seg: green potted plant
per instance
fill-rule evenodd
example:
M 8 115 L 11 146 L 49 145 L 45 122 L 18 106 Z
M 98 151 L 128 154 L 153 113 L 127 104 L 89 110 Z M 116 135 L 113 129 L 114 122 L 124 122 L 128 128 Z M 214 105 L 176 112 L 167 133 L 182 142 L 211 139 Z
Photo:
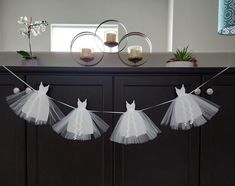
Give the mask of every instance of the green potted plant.
M 31 37 L 32 35 L 36 37 L 37 36 L 42 32 L 43 32 L 46 30 L 46 26 L 48 26 L 48 22 L 44 20 L 45 21 L 35 21 L 33 24 L 32 20 L 32 16 L 29 21 L 28 19 L 25 15 L 24 17 L 22 16 L 17 22 L 22 25 L 24 25 L 24 27 L 19 29 L 19 33 L 24 37 L 27 37 L 29 46 L 29 51 L 25 51 L 21 50 L 16 52 L 21 55 L 23 59 L 22 61 L 22 65 L 35 66 L 38 64 L 37 57 L 38 56 L 33 55 L 31 43 Z
M 191 52 L 188 51 L 188 47 L 190 46 L 188 46 L 181 49 L 177 49 L 175 53 L 174 54 L 173 53 L 174 57 L 168 60 L 166 64 L 167 67 L 197 67 L 197 62 L 196 58 L 193 57 Z

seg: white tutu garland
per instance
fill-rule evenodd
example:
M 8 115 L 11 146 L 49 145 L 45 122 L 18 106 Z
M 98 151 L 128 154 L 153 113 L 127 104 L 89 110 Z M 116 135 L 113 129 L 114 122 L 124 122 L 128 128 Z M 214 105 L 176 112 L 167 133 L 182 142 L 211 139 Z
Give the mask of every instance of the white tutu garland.
M 127 111 L 123 114 L 121 115 L 119 120 L 110 138 L 110 140 L 118 143 L 125 144 L 135 144 L 147 142 L 147 141 L 152 140 L 157 137 L 157 134 L 161 132 L 155 125 L 147 115 L 141 111 L 137 110 L 135 110 L 135 103 L 134 100 L 132 104 L 127 103 L 126 101 L 126 105 Z
M 46 94 L 48 90 L 49 86 L 44 87 L 42 83 L 41 83 L 39 87 L 39 90 L 33 90 L 27 93 L 26 91 L 19 92 L 19 93 L 8 96 L 6 99 L 11 109 L 20 117 L 26 120 L 26 121 L 35 123 L 37 125 L 45 124 L 47 123 L 52 124 L 58 121 L 64 117 L 63 113 L 60 110 Z
M 7 97 L 6 99 L 11 109 L 20 117 L 29 122 L 34 122 L 36 125 L 57 123 L 52 127 L 54 131 L 68 139 L 79 140 L 90 140 L 94 135 L 94 139 L 100 137 L 102 133 L 106 132 L 109 126 L 100 118 L 92 112 L 99 112 L 111 114 L 119 113 L 123 113 L 120 118 L 110 138 L 111 141 L 123 144 L 131 144 L 144 143 L 157 137 L 157 134 L 161 132 L 143 111 L 155 108 L 172 102 L 165 115 L 162 120 L 161 124 L 165 125 L 169 124 L 172 129 L 178 129 L 187 130 L 194 126 L 201 126 L 214 116 L 219 111 L 219 106 L 201 97 L 190 94 L 193 92 L 187 94 L 183 84 L 181 89 L 176 88 L 177 98 L 152 106 L 139 110 L 135 110 L 135 101 L 132 104 L 126 103 L 127 112 L 103 111 L 90 111 L 86 109 L 87 101 L 81 102 L 78 98 L 78 107 L 76 108 L 53 98 L 48 97 L 46 94 L 48 90 L 49 86 L 44 87 L 42 82 L 39 87 L 39 90 L 35 90 L 26 82 L 5 66 L 1 66 L 32 90 L 29 92 L 26 90 Z M 63 105 L 74 109 L 65 117 L 58 107 L 54 104 L 53 100 Z M 229 66 L 218 73 L 198 87 L 199 88 L 203 86 L 230 68 Z
M 57 123 L 52 127 L 55 132 L 62 135 L 63 137 L 67 139 L 78 140 L 90 140 L 92 137 L 97 138 L 101 136 L 104 132 L 106 132 L 109 127 L 102 119 L 93 113 L 86 109 L 87 104 L 87 100 L 83 101 L 85 102 L 80 102 L 79 98 L 77 103 L 78 107 L 69 113 L 67 116 Z
M 211 119 L 218 111 L 219 110 L 219 106 L 214 103 L 203 98 L 195 95 L 185 93 L 185 89 L 183 84 L 181 89 L 176 88 L 176 92 L 178 96 L 171 104 L 166 113 L 161 123 L 161 124 L 165 125 L 170 124 L 171 129 L 178 129 L 187 130 L 191 128 L 193 126 L 200 126 L 207 122 L 207 120 Z

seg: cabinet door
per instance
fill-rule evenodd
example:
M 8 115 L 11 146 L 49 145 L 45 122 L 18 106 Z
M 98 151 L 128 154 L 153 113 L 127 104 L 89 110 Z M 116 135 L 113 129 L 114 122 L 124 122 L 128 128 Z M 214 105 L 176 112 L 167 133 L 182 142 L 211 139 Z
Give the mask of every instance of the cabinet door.
M 202 127 L 201 134 L 201 177 L 201 185 L 204 186 L 234 186 L 235 184 L 235 133 L 234 135 L 235 127 L 235 118 L 234 114 L 235 96 L 235 76 L 226 75 L 222 75 L 211 81 L 205 88 L 204 92 L 209 88 L 213 88 L 214 93 L 210 96 L 205 93 L 205 97 L 211 100 L 215 103 L 221 106 L 220 111 L 216 114 L 212 120 Z M 204 80 L 206 80 L 210 77 L 205 77 Z
M 126 145 L 115 144 L 114 150 L 115 152 L 115 186 L 142 186 L 144 185 L 151 186 L 161 185 L 164 186 L 197 186 L 198 184 L 199 145 L 198 128 L 194 128 L 188 131 L 180 131 L 172 130 L 167 126 L 160 126 L 161 121 L 170 104 L 152 109 L 145 112 L 153 121 L 158 126 L 162 132 L 157 138 L 144 144 L 132 145 Z M 175 86 L 180 87 L 183 83 L 189 92 L 200 83 L 200 77 L 196 76 L 169 76 L 162 76 L 128 76 L 115 78 L 115 110 L 120 111 L 125 111 L 125 100 L 131 102 L 135 99 L 137 110 L 141 109 L 172 99 L 176 98 Z M 118 117 L 114 119 L 117 121 Z
M 0 137 L 0 186 L 26 186 L 26 170 L 25 141 L 25 122 L 17 116 L 13 112 L 8 105 L 5 98 L 9 95 L 13 94 L 12 90 L 15 86 L 22 90 L 24 86 L 14 77 L 10 75 L 6 75 L 0 74 L 0 106 L 1 110 L 0 129 L 1 132 Z
M 54 185 L 59 186 L 106 186 L 111 185 L 112 181 L 111 179 L 112 167 L 111 144 L 108 140 L 110 130 L 100 138 L 88 141 L 78 141 L 68 140 L 58 135 L 48 126 L 40 126 L 36 127 L 32 125 L 28 125 L 27 151 L 28 163 L 28 186 L 50 186 Z M 103 76 L 67 76 L 59 75 L 61 76 L 52 75 L 50 76 L 39 75 L 35 76 L 28 76 L 27 81 L 36 88 L 42 82 L 50 85 L 49 96 L 76 107 L 78 97 L 82 100 L 88 99 L 88 109 L 93 110 L 112 110 L 112 78 Z M 111 123 L 112 119 L 111 115 L 107 115 L 97 114 L 101 117 L 109 124 Z M 57 104 L 66 115 L 72 110 L 71 109 Z

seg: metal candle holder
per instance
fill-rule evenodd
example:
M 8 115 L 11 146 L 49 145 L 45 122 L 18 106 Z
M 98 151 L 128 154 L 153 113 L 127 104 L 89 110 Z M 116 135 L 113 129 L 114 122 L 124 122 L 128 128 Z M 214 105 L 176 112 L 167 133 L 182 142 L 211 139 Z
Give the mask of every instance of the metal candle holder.
M 108 20 L 106 20 L 100 23 L 97 27 L 95 31 L 96 36 L 97 35 L 98 30 L 103 26 L 108 23 L 112 23 L 113 22 L 119 25 L 120 25 L 120 26 L 123 30 L 125 34 L 127 34 L 127 30 L 123 23 L 120 22 L 120 21 L 112 19 Z M 118 47 L 119 43 L 121 42 L 117 40 L 117 39 L 115 40 L 107 41 L 103 41 L 104 45 L 110 48 L 110 52 L 112 53 L 116 53 L 114 52 L 112 52 L 112 48 L 117 47 Z M 120 49 L 118 48 L 118 52 L 122 51 L 125 47 L 124 45 L 124 47 Z M 116 36 L 117 38 L 117 35 Z M 127 42 L 126 43 L 127 45 Z
M 140 37 L 144 39 L 148 46 L 148 53 L 143 51 L 141 46 L 134 46 L 137 47 L 141 47 L 141 49 L 135 49 L 133 52 L 133 56 L 132 54 L 127 57 L 125 56 L 127 55 L 122 55 L 121 50 L 118 54 L 120 60 L 129 66 L 138 66 L 142 65 L 148 61 L 150 57 L 150 53 L 152 53 L 152 44 L 149 38 L 144 34 L 140 32 L 131 32 L 123 36 L 120 40 L 119 45 L 126 40 L 131 37 Z M 123 48 L 123 50 L 127 48 L 126 47 L 128 47 L 128 45 L 124 45 L 126 46 Z
M 72 39 L 70 46 L 70 53 L 74 61 L 75 61 L 81 65 L 86 66 L 92 66 L 97 64 L 102 60 L 104 56 L 104 45 L 102 40 L 99 36 L 92 32 L 82 32 L 78 34 Z M 102 52 L 96 52 L 96 53 L 91 49 L 87 48 L 83 48 L 81 54 L 80 52 L 79 57 L 76 57 L 74 54 L 73 50 L 73 46 L 76 40 L 84 36 L 93 36 L 93 38 L 92 43 L 93 41 L 96 45 L 98 41 L 99 42 L 103 48 L 103 50 L 100 51 Z

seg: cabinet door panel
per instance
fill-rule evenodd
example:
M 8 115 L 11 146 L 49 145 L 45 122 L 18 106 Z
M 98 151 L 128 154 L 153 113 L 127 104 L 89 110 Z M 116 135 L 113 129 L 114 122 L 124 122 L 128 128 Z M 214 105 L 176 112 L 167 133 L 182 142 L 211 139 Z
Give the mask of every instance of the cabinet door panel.
M 111 144 L 108 140 L 110 130 L 100 138 L 89 141 L 79 141 L 67 140 L 58 135 L 48 126 L 41 126 L 37 127 L 30 125 L 27 130 L 29 134 L 28 143 L 28 178 L 29 186 L 49 186 L 53 185 L 60 186 L 74 186 L 78 185 L 83 186 L 102 186 L 111 185 L 112 182 L 111 177 L 112 167 Z M 93 76 L 29 76 L 27 79 L 31 85 L 38 86 L 41 80 L 46 84 L 50 84 L 50 90 L 48 94 L 52 97 L 76 107 L 77 103 L 77 98 L 80 98 L 81 100 L 88 99 L 88 109 L 93 110 L 112 110 L 112 79 L 104 76 L 99 77 Z M 97 114 L 101 117 L 110 125 L 112 118 L 110 115 Z M 69 113 L 72 109 L 57 104 L 65 114 Z
M 167 126 L 160 126 L 160 123 L 169 106 L 169 104 L 152 109 L 145 112 L 161 130 L 162 132 L 157 138 L 144 144 L 123 146 L 115 143 L 115 185 L 130 186 L 140 186 L 144 185 L 153 186 L 157 185 L 172 186 L 194 186 L 198 185 L 198 166 L 199 162 L 198 158 L 199 154 L 198 132 L 198 128 L 194 128 L 188 131 L 178 131 L 172 130 Z M 196 76 L 184 76 L 140 76 L 132 77 L 128 76 L 115 78 L 115 110 L 121 111 L 125 111 L 125 100 L 131 102 L 135 99 L 137 109 L 141 109 L 172 99 L 176 98 L 175 86 L 180 87 L 183 83 L 189 92 L 200 83 L 200 77 Z M 117 116 L 114 121 L 117 121 Z
M 9 95 L 13 94 L 12 90 L 15 86 L 22 90 L 24 86 L 14 77 L 10 75 L 0 75 L 0 103 L 1 113 L 0 132 L 1 130 L 0 139 L 0 186 L 26 186 L 26 171 L 25 140 L 25 122 L 17 116 L 13 112 L 8 105 L 5 98 Z
M 213 95 L 209 96 L 205 94 L 206 98 L 211 100 L 221 106 L 220 110 L 208 124 L 202 127 L 201 136 L 201 186 L 219 186 L 223 185 L 230 186 L 235 186 L 235 163 L 234 159 L 235 155 L 235 137 L 234 133 L 235 129 L 235 120 L 234 113 L 235 97 L 234 99 L 235 91 L 235 76 L 223 75 L 218 77 L 212 81 L 205 87 L 204 91 L 211 87 L 214 91 Z M 204 80 L 206 80 L 210 77 L 205 77 Z

